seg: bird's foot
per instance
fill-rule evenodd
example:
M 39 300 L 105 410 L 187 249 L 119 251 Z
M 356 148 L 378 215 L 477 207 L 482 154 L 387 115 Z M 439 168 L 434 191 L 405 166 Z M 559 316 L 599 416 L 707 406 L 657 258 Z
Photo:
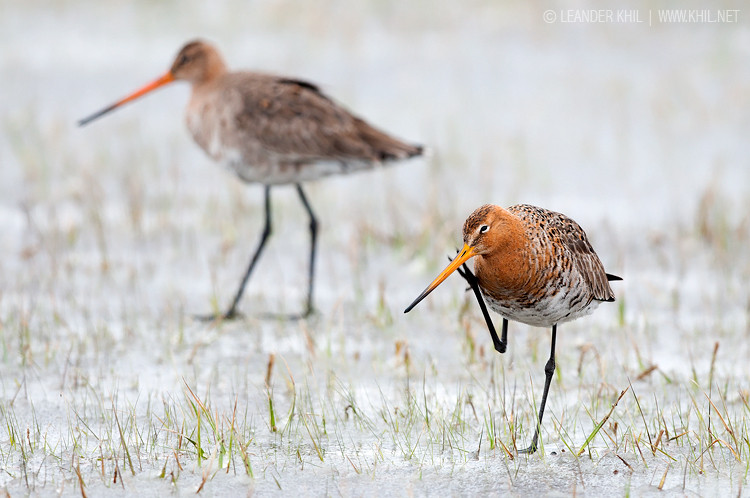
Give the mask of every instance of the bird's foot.
M 193 318 L 198 321 L 207 322 L 218 322 L 229 321 L 243 318 L 245 316 L 240 312 L 239 312 L 234 309 L 231 309 L 226 312 L 221 314 L 193 315 Z
M 475 288 L 478 284 L 478 280 L 471 270 L 468 267 L 465 263 L 460 266 L 462 267 L 457 268 L 457 271 L 462 278 L 469 284 L 469 288 L 467 290 Z
M 538 442 L 536 438 L 535 438 L 531 441 L 531 445 L 527 448 L 521 449 L 523 450 L 517 450 L 519 455 L 523 453 L 527 455 L 531 455 L 531 454 L 535 453 L 539 446 Z
M 309 302 L 304 311 L 297 313 L 263 313 L 258 316 L 263 319 L 294 321 L 305 319 L 316 313 L 315 310 Z M 216 323 L 240 319 L 244 318 L 244 314 L 238 311 L 233 307 L 226 312 L 222 314 L 194 315 L 193 318 L 198 321 Z

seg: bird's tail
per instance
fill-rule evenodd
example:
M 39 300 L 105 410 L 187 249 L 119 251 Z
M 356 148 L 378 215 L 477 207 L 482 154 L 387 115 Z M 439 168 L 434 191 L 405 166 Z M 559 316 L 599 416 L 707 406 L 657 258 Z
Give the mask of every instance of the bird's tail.
M 363 140 L 369 144 L 379 161 L 384 161 L 404 159 L 422 155 L 424 150 L 423 146 L 408 144 L 397 139 L 371 126 L 361 119 L 357 119 L 356 122 L 359 133 Z

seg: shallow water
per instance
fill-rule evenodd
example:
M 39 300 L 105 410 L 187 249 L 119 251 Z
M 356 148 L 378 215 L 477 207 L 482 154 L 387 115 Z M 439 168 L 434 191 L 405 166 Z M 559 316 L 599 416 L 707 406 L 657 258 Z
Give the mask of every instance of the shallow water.
M 282 3 L 89 2 L 0 3 L 0 117 L 0 252 L 0 391 L 3 422 L 0 431 L 0 482 L 10 493 L 79 494 L 78 467 L 89 494 L 194 492 L 207 475 L 202 492 L 219 496 L 246 492 L 367 495 L 390 490 L 394 494 L 655 494 L 664 491 L 682 495 L 745 494 L 750 448 L 747 444 L 750 337 L 749 193 L 750 26 L 741 9 L 738 23 L 641 24 L 544 23 L 542 5 L 428 2 L 316 3 L 314 8 Z M 274 189 L 275 233 L 241 304 L 247 319 L 213 328 L 190 318 L 229 301 L 263 222 L 261 188 L 244 186 L 208 160 L 190 140 L 181 117 L 189 90 L 176 84 L 82 129 L 75 121 L 164 72 L 180 45 L 197 35 L 216 41 L 230 65 L 305 77 L 376 125 L 431 148 L 431 156 L 378 171 L 309 184 L 308 193 L 322 225 L 316 293 L 317 315 L 305 322 L 262 319 L 265 312 L 295 312 L 301 308 L 306 276 L 306 217 L 291 188 Z M 619 301 L 560 329 L 556 375 L 542 433 L 545 452 L 510 460 L 500 446 L 490 448 L 487 420 L 496 419 L 495 437 L 505 445 L 528 444 L 550 333 L 512 323 L 508 353 L 495 354 L 478 310 L 458 279 L 450 279 L 407 316 L 401 311 L 438 272 L 459 242 L 463 219 L 485 202 L 537 204 L 566 213 L 583 225 L 608 270 L 626 279 L 613 285 Z M 250 478 L 236 449 L 219 470 L 218 441 L 207 443 L 204 460 L 173 431 L 198 427 L 191 403 L 207 402 L 225 435 L 234 413 L 252 465 Z M 579 449 L 623 389 L 631 388 L 581 458 L 571 456 L 568 443 Z M 672 438 L 657 451 L 632 445 L 656 438 L 664 426 Z M 707 393 L 733 428 L 738 444 L 709 411 Z M 279 432 L 269 430 L 269 391 L 278 411 Z M 706 425 L 710 417 L 714 435 L 741 453 L 710 441 Z M 275 361 L 267 390 L 267 365 L 271 354 Z M 132 473 L 124 449 L 132 451 Z

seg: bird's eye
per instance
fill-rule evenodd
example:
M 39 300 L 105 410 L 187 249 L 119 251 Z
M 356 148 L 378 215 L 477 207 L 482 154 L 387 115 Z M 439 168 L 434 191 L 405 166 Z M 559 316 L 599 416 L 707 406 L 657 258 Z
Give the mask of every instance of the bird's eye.
M 183 54 L 180 58 L 178 65 L 182 66 L 183 65 L 184 65 L 190 61 L 191 57 L 186 54 Z
M 480 228 L 479 232 L 482 233 L 484 233 L 488 231 L 489 230 L 489 226 L 487 225 L 482 225 Z

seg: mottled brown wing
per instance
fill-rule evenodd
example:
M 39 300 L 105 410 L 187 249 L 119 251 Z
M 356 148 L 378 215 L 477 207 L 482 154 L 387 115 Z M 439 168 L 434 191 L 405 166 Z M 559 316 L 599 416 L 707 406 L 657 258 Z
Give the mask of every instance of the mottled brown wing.
M 551 223 L 557 225 L 565 244 L 572 256 L 575 266 L 582 275 L 590 288 L 594 299 L 602 301 L 614 301 L 614 294 L 608 282 L 608 278 L 601 261 L 589 241 L 583 229 L 572 219 L 560 213 L 551 212 Z
M 552 238 L 559 238 L 569 255 L 571 262 L 582 276 L 589 287 L 593 298 L 602 301 L 614 301 L 614 294 L 608 282 L 608 277 L 600 260 L 590 243 L 584 231 L 575 221 L 561 213 L 534 206 L 522 205 L 510 206 L 509 210 L 518 216 L 524 217 L 531 220 L 533 224 L 544 228 Z
M 280 160 L 295 162 L 322 159 L 377 161 L 409 157 L 421 153 L 421 148 L 405 144 L 375 129 L 327 97 L 313 84 L 304 81 L 238 72 L 235 77 L 244 78 L 242 84 L 234 86 L 241 89 L 242 107 L 236 115 L 238 128 L 243 130 L 244 140 L 253 140 L 266 150 L 279 156 Z

